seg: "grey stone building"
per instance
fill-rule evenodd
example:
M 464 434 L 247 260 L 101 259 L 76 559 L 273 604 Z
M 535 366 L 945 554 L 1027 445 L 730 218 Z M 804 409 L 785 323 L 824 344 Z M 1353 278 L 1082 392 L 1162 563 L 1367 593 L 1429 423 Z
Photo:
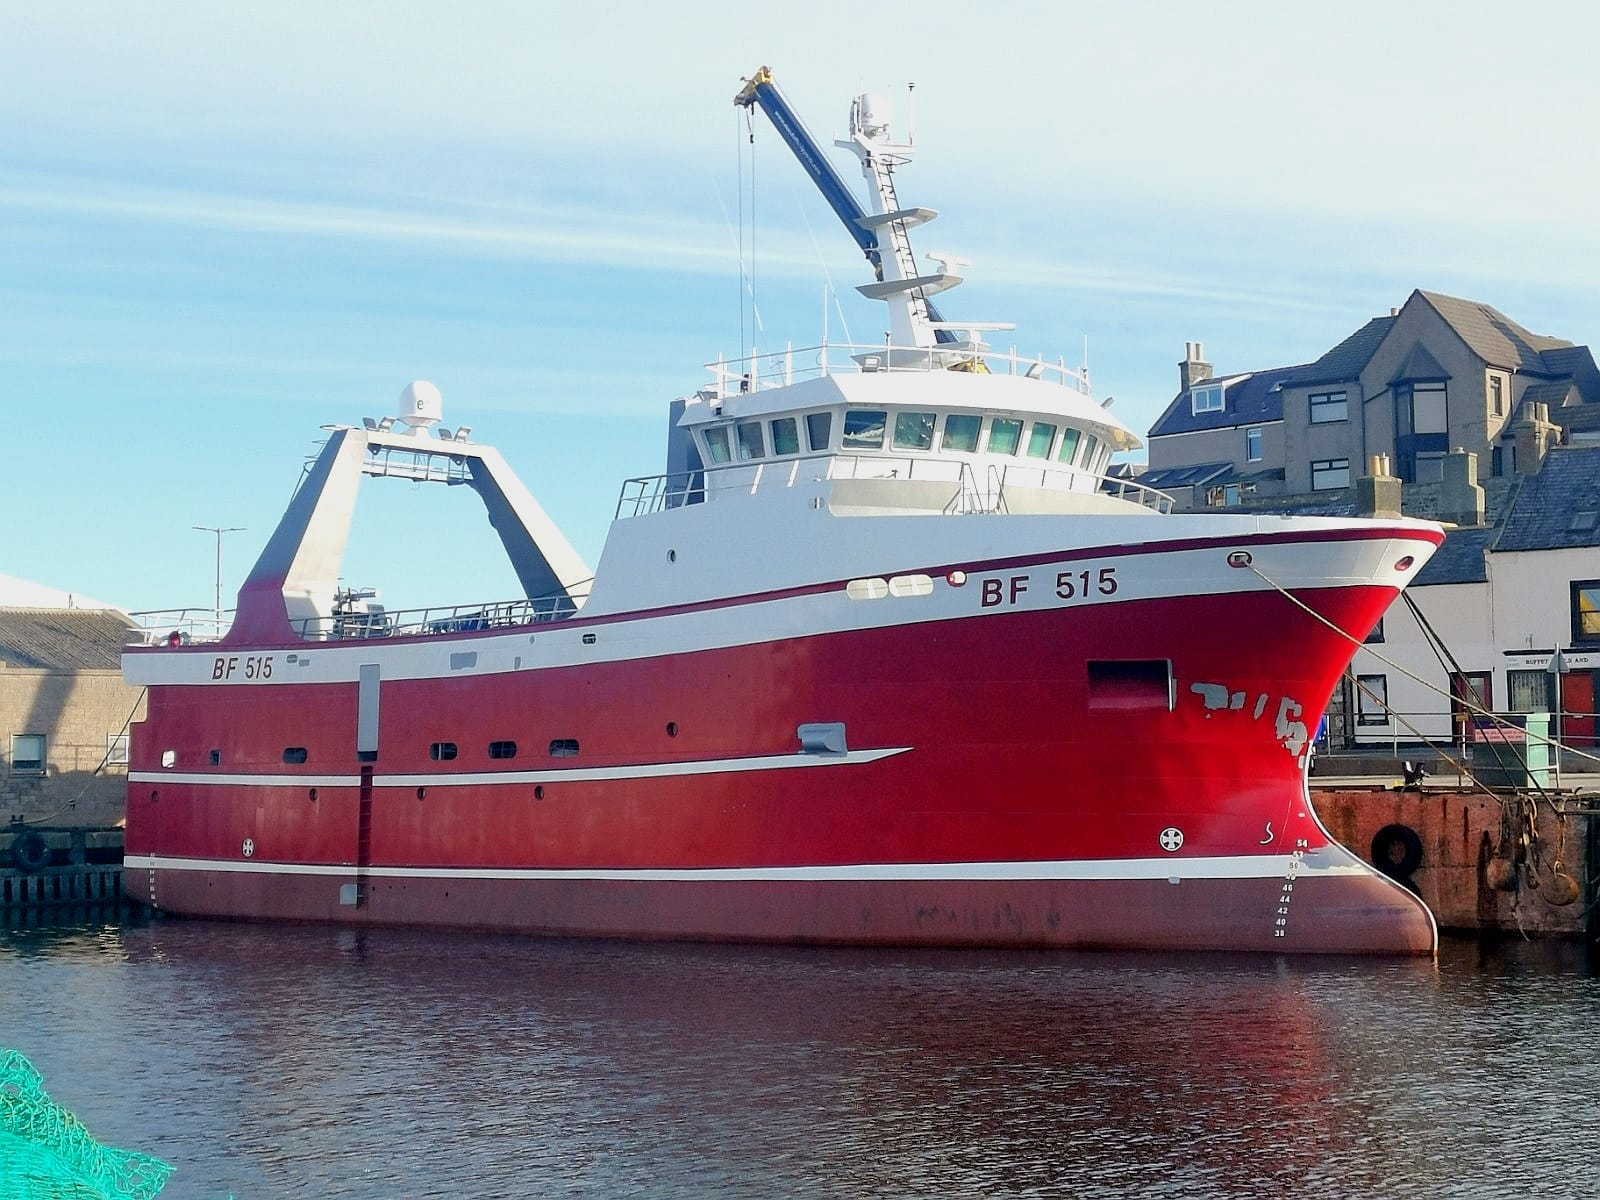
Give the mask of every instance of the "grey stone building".
M 1600 371 L 1589 349 L 1555 337 L 1533 334 L 1489 305 L 1419 290 L 1386 317 L 1375 317 L 1313 362 L 1219 376 L 1194 342 L 1179 365 L 1180 390 L 1147 435 L 1149 465 L 1140 482 L 1171 492 L 1186 506 L 1228 505 L 1287 495 L 1344 493 L 1374 456 L 1385 456 L 1402 484 L 1440 484 L 1447 451 L 1463 449 L 1477 454 L 1489 479 L 1518 473 L 1518 458 L 1566 440 L 1573 433 L 1600 428 Z

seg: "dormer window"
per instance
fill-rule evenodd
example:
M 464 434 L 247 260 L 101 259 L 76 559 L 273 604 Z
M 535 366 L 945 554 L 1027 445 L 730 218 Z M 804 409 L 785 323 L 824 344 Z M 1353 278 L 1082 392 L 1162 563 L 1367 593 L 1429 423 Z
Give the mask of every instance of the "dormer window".
M 1224 388 L 1218 385 L 1193 388 L 1191 393 L 1193 413 L 1198 414 L 1224 411 Z

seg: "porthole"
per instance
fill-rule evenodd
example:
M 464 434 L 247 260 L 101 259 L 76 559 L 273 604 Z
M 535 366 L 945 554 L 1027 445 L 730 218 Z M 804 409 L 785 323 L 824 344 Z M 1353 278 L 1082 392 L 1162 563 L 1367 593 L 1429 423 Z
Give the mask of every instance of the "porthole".
M 542 785 L 536 785 L 534 789 L 534 797 L 536 800 L 540 800 L 544 799 L 545 793 L 544 789 Z
M 416 788 L 416 798 L 419 800 L 425 800 L 426 796 L 426 788 L 421 786 Z
M 450 761 L 456 759 L 458 752 L 457 744 L 451 742 L 435 742 L 430 745 L 430 758 L 434 761 Z
M 669 563 L 676 563 L 676 553 L 675 549 L 669 549 L 667 553 L 667 559 Z
M 576 757 L 579 752 L 579 743 L 577 739 L 554 739 L 549 743 L 548 752 L 550 757 L 561 758 Z
M 319 799 L 319 794 L 318 789 L 314 787 L 310 789 L 308 794 L 310 801 L 315 802 Z
M 510 759 L 516 757 L 517 751 L 517 743 L 512 740 L 497 740 L 488 744 L 488 756 L 492 759 Z
M 282 753 L 282 761 L 286 764 L 296 765 L 306 763 L 308 756 L 306 747 L 286 747 Z
M 220 765 L 222 756 L 220 749 L 213 749 L 209 750 L 209 765 L 214 766 Z
M 666 734 L 670 738 L 676 738 L 678 731 L 677 723 L 669 721 L 665 727 Z

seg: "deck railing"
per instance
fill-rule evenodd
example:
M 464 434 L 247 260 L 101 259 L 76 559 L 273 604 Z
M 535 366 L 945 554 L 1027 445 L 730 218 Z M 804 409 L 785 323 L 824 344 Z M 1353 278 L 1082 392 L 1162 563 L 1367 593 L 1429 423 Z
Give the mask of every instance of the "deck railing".
M 714 376 L 714 391 L 717 398 L 792 384 L 801 380 L 839 374 L 886 372 L 892 373 L 961 370 L 1026 377 L 1069 388 L 1087 396 L 1090 392 L 1087 368 L 1069 368 L 1060 356 L 1054 362 L 1018 354 L 1015 347 L 1003 352 L 975 345 L 896 346 L 886 341 L 877 343 L 824 342 L 816 345 L 773 352 L 757 352 L 735 359 L 721 358 L 705 366 Z
M 635 478 L 623 482 L 614 519 L 637 517 L 734 493 L 749 495 L 773 488 L 792 488 L 799 482 L 818 482 L 837 479 L 896 479 L 947 482 L 958 487 L 945 513 L 993 513 L 1006 511 L 1006 488 L 1039 488 L 1062 491 L 1084 491 L 1081 487 L 1065 486 L 1087 480 L 1093 484 L 1093 492 L 1136 503 L 1161 513 L 1173 511 L 1173 497 L 1127 478 L 1089 474 L 1077 468 L 1065 469 L 1022 463 L 988 466 L 980 482 L 971 462 L 962 459 L 922 456 L 818 454 L 787 459 L 722 464 L 701 470 Z

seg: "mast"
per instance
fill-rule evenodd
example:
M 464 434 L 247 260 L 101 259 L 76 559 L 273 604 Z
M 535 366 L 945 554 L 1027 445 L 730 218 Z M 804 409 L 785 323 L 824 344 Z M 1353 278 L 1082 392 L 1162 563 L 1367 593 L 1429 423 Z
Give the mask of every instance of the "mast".
M 910 228 L 933 219 L 938 213 L 928 208 L 900 209 L 895 194 L 891 170 L 910 159 L 910 146 L 892 143 L 886 118 L 887 104 L 879 97 L 859 95 L 851 105 L 850 139 L 834 143 L 858 154 L 874 208 L 870 213 L 863 207 L 773 81 L 769 68 L 762 66 L 733 99 L 739 107 L 759 106 L 823 195 L 873 267 L 876 282 L 856 289 L 868 298 L 883 300 L 890 310 L 890 345 L 902 348 L 962 345 L 962 340 L 946 324 L 928 297 L 961 282 L 961 277 L 944 272 L 919 276 L 907 233 Z

